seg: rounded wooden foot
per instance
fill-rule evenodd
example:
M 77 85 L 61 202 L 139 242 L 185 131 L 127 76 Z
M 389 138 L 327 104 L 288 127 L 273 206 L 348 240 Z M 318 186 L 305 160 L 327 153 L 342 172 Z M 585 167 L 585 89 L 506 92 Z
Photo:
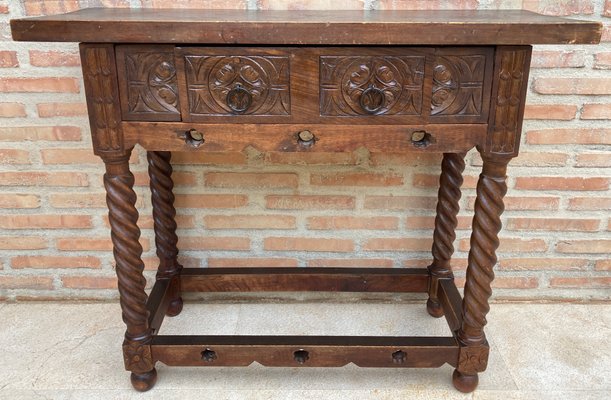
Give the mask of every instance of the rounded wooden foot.
M 166 312 L 166 316 L 172 317 L 176 316 L 180 314 L 183 308 L 183 301 L 182 297 L 179 297 L 171 301 Z
M 157 379 L 157 372 L 154 367 L 151 371 L 143 373 L 131 373 L 130 379 L 133 387 L 138 391 L 143 392 L 150 390 L 155 384 Z
M 457 370 L 454 370 L 453 375 L 453 384 L 456 389 L 461 392 L 465 393 L 469 393 L 475 390 L 478 384 L 479 379 L 477 374 L 471 375 L 467 375 L 462 373 Z
M 427 301 L 427 306 L 426 304 L 427 311 L 432 317 L 439 318 L 443 316 L 444 316 L 444 312 L 443 308 L 440 303 L 429 298 Z

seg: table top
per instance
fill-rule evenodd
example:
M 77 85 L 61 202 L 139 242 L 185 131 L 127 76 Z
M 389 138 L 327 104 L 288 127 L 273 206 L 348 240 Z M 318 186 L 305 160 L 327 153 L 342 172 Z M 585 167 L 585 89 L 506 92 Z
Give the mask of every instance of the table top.
M 577 20 L 541 15 L 524 10 L 382 11 L 277 11 L 236 10 L 89 8 L 66 14 L 11 20 L 13 40 L 24 41 L 46 41 L 129 43 L 237 44 L 308 45 L 510 45 L 545 44 L 594 44 L 600 41 L 602 26 L 599 22 Z

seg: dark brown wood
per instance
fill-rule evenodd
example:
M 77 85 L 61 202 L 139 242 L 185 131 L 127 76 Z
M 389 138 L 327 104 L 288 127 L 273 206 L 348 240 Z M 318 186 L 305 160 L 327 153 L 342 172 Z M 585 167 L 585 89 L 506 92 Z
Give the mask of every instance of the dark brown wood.
M 229 124 L 169 123 L 157 123 L 125 122 L 121 125 L 125 135 L 126 144 L 132 145 L 139 144 L 148 150 L 195 151 L 208 152 L 241 151 L 250 146 L 262 151 L 289 152 L 349 152 L 364 147 L 373 152 L 465 152 L 484 142 L 487 129 L 485 124 L 388 125 L 361 126 L 357 125 L 295 124 L 245 124 L 233 125 Z M 193 128 L 203 134 L 204 142 L 195 146 L 186 137 L 186 132 Z M 310 131 L 315 137 L 313 146 L 304 146 L 298 139 L 299 132 Z M 429 134 L 423 142 L 412 142 L 412 133 L 423 131 Z
M 279 292 L 310 291 L 353 292 L 426 292 L 429 278 L 427 269 L 413 269 L 403 268 L 399 269 L 361 268 L 313 268 L 184 268 L 181 274 L 183 291 L 213 292 L 258 292 L 275 291 Z
M 351 362 L 360 367 L 415 367 L 419 368 L 440 367 L 446 363 L 455 366 L 458 356 L 459 346 L 453 337 L 380 337 L 304 336 L 155 336 L 152 346 L 154 359 L 170 366 L 247 366 L 256 361 L 264 366 L 277 367 L 341 367 Z M 304 363 L 294 359 L 297 351 L 308 352 Z M 392 356 L 399 351 L 403 351 L 405 355 L 401 362 Z M 206 349 L 214 354 L 207 361 L 202 354 Z
M 456 334 L 462 323 L 462 298 L 455 284 L 453 279 L 449 278 L 444 279 L 438 279 L 438 287 L 437 292 L 439 301 L 442 307 L 443 312 L 450 329 Z
M 150 292 L 146 305 L 149 315 L 149 326 L 154 333 L 158 332 L 170 303 L 170 296 L 167 295 L 170 281 L 166 279 L 161 280 L 157 280 Z
M 602 26 L 599 22 L 574 20 L 542 15 L 520 10 L 389 11 L 275 11 L 160 9 L 85 9 L 70 14 L 11 20 L 12 39 L 24 41 L 48 41 L 130 43 L 183 43 L 289 45 L 397 45 L 401 44 L 424 45 L 519 45 L 542 44 L 587 44 L 600 42 Z

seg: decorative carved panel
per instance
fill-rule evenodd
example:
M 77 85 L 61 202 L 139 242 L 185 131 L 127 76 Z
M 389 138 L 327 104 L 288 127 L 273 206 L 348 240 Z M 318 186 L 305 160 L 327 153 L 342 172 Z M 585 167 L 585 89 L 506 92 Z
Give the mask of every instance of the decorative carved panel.
M 186 55 L 185 60 L 185 70 L 189 104 L 189 113 L 196 115 L 290 115 L 289 56 L 259 56 L 255 55 L 243 56 L 224 56 Z
M 531 48 L 527 46 L 519 47 L 498 47 L 496 52 L 495 73 L 495 82 L 492 94 L 492 106 L 490 112 L 489 130 L 486 151 L 490 153 L 502 154 L 512 156 L 517 155 L 521 130 L 524 109 L 524 103 L 528 82 L 528 74 L 530 63 Z
M 146 372 L 151 370 L 154 366 L 150 345 L 147 343 L 143 343 L 136 341 L 131 341 L 126 339 L 123 344 L 124 363 L 127 370 L 138 373 L 139 372 Z
M 486 55 L 463 55 L 457 56 L 446 55 L 435 57 L 433 69 L 433 81 L 431 103 L 431 116 L 480 116 L 482 112 L 484 78 L 485 80 Z
M 320 56 L 320 113 L 324 116 L 358 116 L 379 115 L 420 115 L 422 111 L 422 99 L 424 76 L 425 56 Z
M 118 86 L 114 53 L 114 46 L 110 44 L 93 45 L 84 43 L 80 46 L 84 83 L 89 113 L 90 125 L 95 154 L 123 151 L 123 137 L 120 123 L 121 119 L 118 98 Z
M 474 374 L 485 371 L 487 367 L 489 355 L 489 345 L 482 345 L 480 346 L 468 346 L 460 348 L 458 367 L 457 369 L 461 372 L 467 374 Z
M 148 120 L 180 120 L 179 102 L 176 71 L 173 52 L 130 51 L 125 53 L 125 83 L 127 94 L 127 103 L 126 118 L 134 119 L 147 114 Z

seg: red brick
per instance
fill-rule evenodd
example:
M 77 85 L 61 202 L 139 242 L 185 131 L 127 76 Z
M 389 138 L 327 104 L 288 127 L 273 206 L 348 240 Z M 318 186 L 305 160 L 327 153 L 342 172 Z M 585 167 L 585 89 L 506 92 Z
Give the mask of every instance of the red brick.
M 595 177 L 591 178 L 573 177 L 517 177 L 515 183 L 515 189 L 532 190 L 562 190 L 585 191 L 598 191 L 607 190 L 609 187 L 609 179 Z
M 601 42 L 610 42 L 611 40 L 611 25 L 605 25 L 603 24 L 602 36 L 601 37 Z
M 435 216 L 408 216 L 406 219 L 406 227 L 409 229 L 425 229 L 430 230 L 434 229 Z M 457 229 L 460 230 L 470 229 L 473 216 L 458 216 L 458 222 Z
M 265 196 L 266 204 L 266 208 L 270 209 L 299 210 L 309 209 L 318 210 L 329 210 L 350 209 L 354 209 L 355 205 L 355 198 L 351 196 L 301 195 L 271 195 Z
M 296 188 L 298 185 L 298 178 L 297 174 L 291 173 L 236 173 L 230 172 L 226 173 L 220 172 L 210 172 L 204 174 L 204 180 L 206 186 L 222 188 L 252 188 L 256 189 L 279 188 Z
M 607 288 L 611 287 L 611 277 L 554 277 L 550 279 L 550 287 L 559 288 L 574 288 L 578 289 L 595 288 Z
M 0 289 L 24 289 L 47 290 L 53 290 L 53 277 L 27 276 L 0 276 Z
M 179 229 L 183 228 L 195 228 L 195 217 L 192 215 L 175 215 L 175 221 L 177 224 Z M 153 229 L 154 221 L 152 215 L 148 214 L 140 214 L 138 221 L 138 226 L 142 229 Z M 106 227 L 110 227 L 109 221 L 107 216 L 104 216 L 103 219 Z
M 102 162 L 98 156 L 94 155 L 92 149 L 76 148 L 45 148 L 40 151 L 43 163 L 46 164 L 101 164 Z
M 380 186 L 399 186 L 403 184 L 403 176 L 399 174 L 381 173 L 323 173 L 321 174 L 311 174 L 310 179 L 310 184 L 317 186 L 371 186 L 375 187 Z
M 46 240 L 42 237 L 32 236 L 0 236 L 0 249 L 5 250 L 29 250 L 44 249 L 48 248 Z
M 547 257 L 543 258 L 501 258 L 499 261 L 499 270 L 525 271 L 550 270 L 563 271 L 586 270 L 588 265 L 588 260 L 582 259 L 568 259 L 550 258 Z
M 412 210 L 417 209 L 434 210 L 436 206 L 437 198 L 435 197 L 419 196 L 365 196 L 364 208 L 367 209 L 396 210 Z
M 49 196 L 49 202 L 53 208 L 106 208 L 106 195 L 102 191 L 97 193 L 51 193 Z M 139 196 L 137 205 L 140 206 L 143 204 L 142 200 Z
M 557 197 L 516 197 L 510 196 L 504 198 L 505 210 L 532 211 L 546 210 L 550 211 L 559 209 L 560 199 Z M 468 202 L 467 209 L 473 210 L 474 208 L 475 197 L 469 197 Z
M 242 153 L 226 153 L 204 152 L 172 152 L 172 164 L 182 164 L 195 165 L 199 164 L 204 165 L 241 165 L 246 163 L 246 155 Z
M 565 240 L 559 241 L 556 247 L 556 251 L 563 253 L 583 253 L 600 254 L 611 253 L 611 239 L 593 239 L 589 240 Z
M 346 10 L 350 9 L 355 10 L 363 10 L 363 2 L 360 0 L 335 0 L 331 2 L 327 0 L 298 0 L 294 1 L 276 0 L 260 0 L 257 2 L 260 9 L 267 10 L 330 10 L 341 9 Z
M 0 117 L 5 118 L 10 118 L 23 117 L 27 116 L 24 104 L 18 103 L 0 103 Z M 1 128 L 4 129 L 10 129 L 8 128 Z
M 298 260 L 291 258 L 208 258 L 207 266 L 211 268 L 227 268 L 225 267 L 233 268 L 256 267 L 298 267 Z
M 575 119 L 578 108 L 574 105 L 543 104 L 526 104 L 525 110 L 524 119 L 529 120 L 561 120 L 566 121 Z
M 28 0 L 24 2 L 26 14 L 29 15 L 36 15 L 57 14 L 79 10 L 79 0 Z
M 69 187 L 80 186 L 88 186 L 88 180 L 87 175 L 83 173 L 61 172 L 52 172 L 28 171 L 26 172 L 0 172 L 0 185 L 5 186 L 65 186 Z
M 30 50 L 29 53 L 30 63 L 32 66 L 43 67 L 75 67 L 80 66 L 80 58 L 78 52 L 50 51 Z
M 537 288 L 539 284 L 538 278 L 534 277 L 497 277 L 492 283 L 492 287 L 498 289 L 528 289 Z
M 430 10 L 449 9 L 453 10 L 460 9 L 477 9 L 478 4 L 478 0 L 401 0 L 381 0 L 379 6 L 380 9 L 385 10 Z
M 0 228 L 7 229 L 84 229 L 92 227 L 91 217 L 87 215 L 30 215 L 0 215 Z
M 541 14 L 561 16 L 566 16 L 576 14 L 592 14 L 594 11 L 594 7 L 593 0 L 523 0 L 522 5 L 523 9 L 535 12 Z
M 0 164 L 29 164 L 30 162 L 29 158 L 30 156 L 29 152 L 25 150 L 13 149 L 0 149 Z
M 62 278 L 62 283 L 64 288 L 77 289 L 113 289 L 117 288 L 117 277 L 88 276 L 66 276 Z
M 431 166 L 435 165 L 437 166 L 441 164 L 442 154 L 436 153 L 417 153 L 412 152 L 408 153 L 371 153 L 370 157 L 371 159 L 371 164 L 375 166 L 410 166 L 414 167 L 421 166 Z
M 534 51 L 532 57 L 531 68 L 579 68 L 585 66 L 585 51 Z
M 178 245 L 179 249 L 184 250 L 227 250 L 229 251 L 234 250 L 236 251 L 241 250 L 250 250 L 250 239 L 245 237 L 201 237 L 199 236 L 195 237 L 183 236 L 179 238 Z
M 204 226 L 208 229 L 296 229 L 296 219 L 294 216 L 284 215 L 233 215 L 229 216 L 219 215 L 206 215 L 204 218 Z
M 561 94 L 596 95 L 606 95 L 611 94 L 611 79 L 605 78 L 581 78 L 574 77 L 570 78 L 535 78 L 533 87 L 535 92 L 541 94 Z
M 366 241 L 363 246 L 363 250 L 370 251 L 430 251 L 432 246 L 432 239 L 426 238 L 374 238 Z
M 168 0 L 143 0 L 143 5 L 146 7 L 161 8 L 188 8 L 223 9 L 247 9 L 247 0 L 205 0 L 207 1 L 199 0 L 182 0 L 171 2 L 166 1 Z
M 65 238 L 56 238 L 56 246 L 58 250 L 67 251 L 109 251 L 113 249 L 110 237 L 99 238 L 87 237 L 69 237 Z M 142 246 L 144 251 L 148 251 L 150 246 L 148 238 L 140 238 L 140 243 Z
M 268 251 L 302 251 L 325 252 L 350 252 L 354 251 L 354 241 L 346 239 L 324 238 L 283 237 L 268 237 L 264 239 L 264 249 Z
M 265 163 L 270 164 L 297 165 L 355 165 L 359 158 L 353 153 L 332 153 L 310 152 L 293 153 L 269 152 L 265 154 Z
M 601 52 L 594 55 L 594 64 L 593 68 L 596 69 L 611 69 L 611 52 Z
M 195 186 L 197 182 L 197 175 L 195 172 L 173 171 L 172 175 L 172 179 L 175 186 Z M 134 186 L 149 186 L 150 180 L 148 172 L 135 172 L 134 175 L 135 181 Z
M 26 194 L 0 194 L 0 208 L 40 208 L 40 197 L 36 195 Z
M 248 196 L 244 195 L 222 194 L 188 194 L 184 195 L 176 195 L 175 204 L 176 207 L 185 208 L 237 208 L 246 206 L 248 203 Z
M 611 271 L 611 259 L 607 259 L 603 260 L 600 260 L 596 261 L 595 266 L 595 270 L 600 271 Z
M 428 187 L 435 188 L 439 186 L 439 179 L 440 179 L 438 174 L 433 175 L 429 174 L 415 173 L 412 180 L 412 185 L 415 187 Z M 463 176 L 464 181 L 461 187 L 464 189 L 472 189 L 476 187 L 478 177 L 468 176 Z
M 581 115 L 581 119 L 592 120 L 606 120 L 611 119 L 611 104 L 584 104 Z
M 569 199 L 568 210 L 590 210 L 594 211 L 603 210 L 611 210 L 611 198 L 584 197 L 578 197 Z
M 594 128 L 576 129 L 551 129 L 535 130 L 527 132 L 526 137 L 526 142 L 529 144 L 572 144 L 595 145 L 606 145 L 611 144 L 611 129 Z
M 392 259 L 370 259 L 348 258 L 344 258 L 340 259 L 312 259 L 307 261 L 307 267 L 334 267 L 363 268 L 378 267 L 389 268 L 393 267 L 394 263 Z
M 21 92 L 44 93 L 79 93 L 79 81 L 75 78 L 66 77 L 54 78 L 48 77 L 50 78 L 5 78 L 0 81 L 0 92 Z
M 532 252 L 544 252 L 549 248 L 543 239 L 532 239 L 510 238 L 500 238 L 500 246 L 497 251 L 500 253 L 509 253 Z M 470 247 L 470 239 L 460 239 L 458 247 L 460 251 L 469 251 Z
M 4 4 L 0 4 L 0 14 L 8 14 L 9 12 L 9 10 L 8 5 Z
M 520 152 L 519 156 L 510 160 L 510 166 L 537 167 L 557 167 L 566 166 L 569 158 L 569 155 L 565 153 L 556 153 L 534 152 Z
M 81 141 L 81 130 L 79 127 L 67 126 L 27 126 L 25 127 L 0 127 L 0 141 L 14 141 L 18 142 L 27 141 Z
M 0 68 L 8 68 L 17 67 L 19 66 L 19 62 L 17 58 L 17 54 L 16 51 L 0 51 Z
M 604 5 L 603 16 L 607 17 L 611 17 L 611 0 L 606 0 Z
M 611 154 L 607 152 L 602 153 L 582 153 L 576 155 L 576 167 L 596 167 L 598 168 L 611 167 Z
M 334 216 L 325 217 L 321 216 L 317 217 L 307 217 L 307 228 L 311 230 L 342 230 L 346 229 L 353 230 L 394 230 L 398 229 L 398 217 L 383 217 L 385 216 L 368 217 Z
M 585 232 L 590 231 L 594 232 L 599 230 L 600 220 L 596 219 L 579 219 L 557 218 L 509 218 L 507 222 L 507 229 L 512 230 L 541 231 L 581 231 Z
M 86 104 L 82 103 L 41 103 L 37 104 L 37 108 L 39 117 L 43 118 L 56 117 L 64 117 L 87 116 L 87 108 Z
M 62 269 L 85 268 L 97 269 L 101 268 L 101 261 L 97 257 L 87 256 L 19 256 L 11 258 L 11 267 L 14 269 L 32 268 L 37 269 Z

